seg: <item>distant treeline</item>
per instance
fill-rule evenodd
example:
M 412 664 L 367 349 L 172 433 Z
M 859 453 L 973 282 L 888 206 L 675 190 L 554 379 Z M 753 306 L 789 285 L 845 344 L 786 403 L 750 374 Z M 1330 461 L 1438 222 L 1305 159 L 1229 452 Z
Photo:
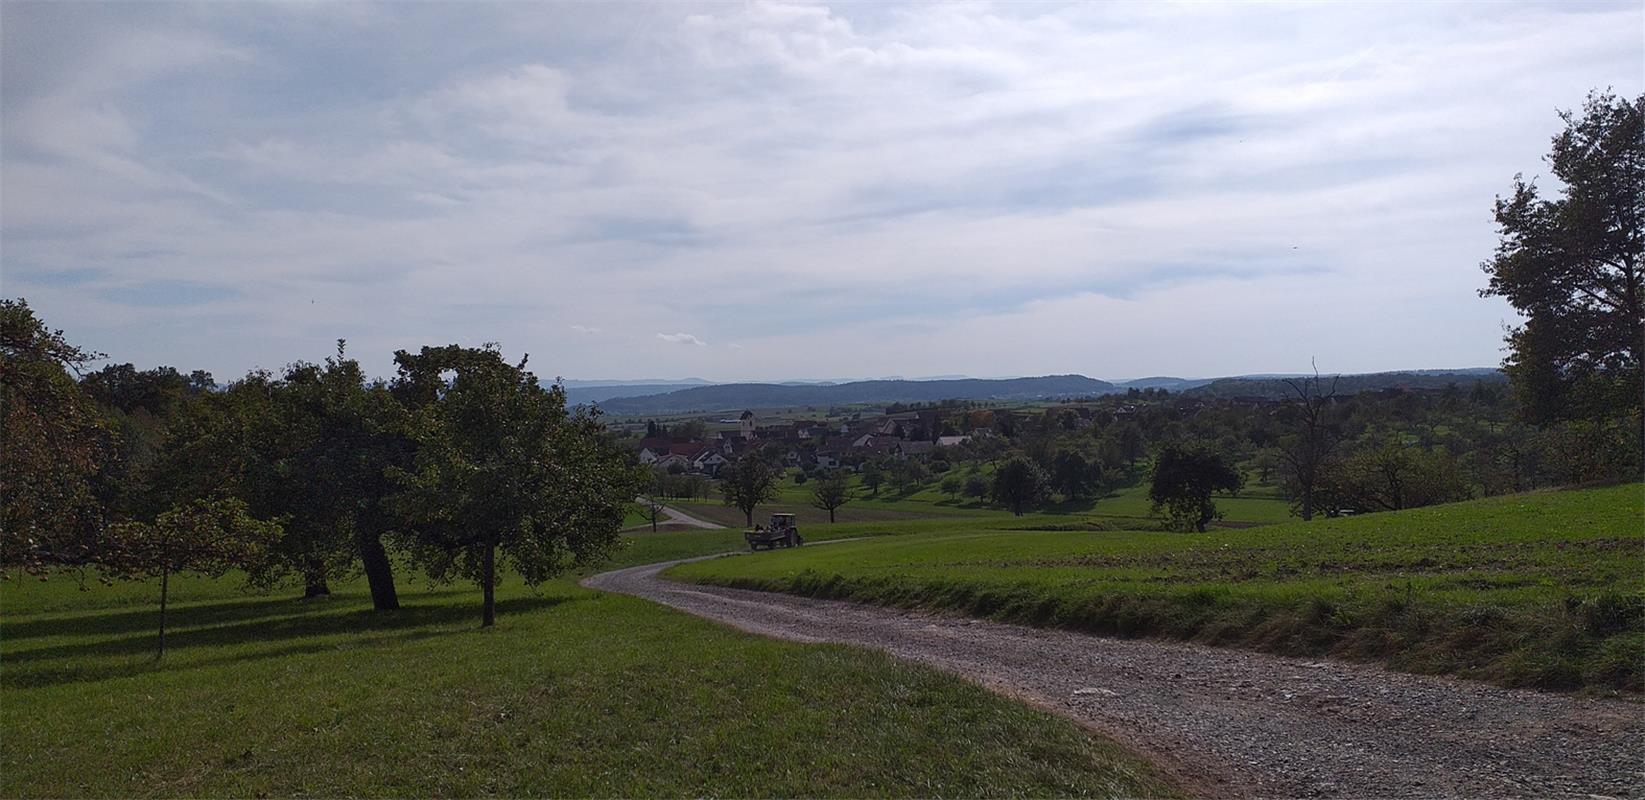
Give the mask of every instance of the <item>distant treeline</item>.
M 637 386 L 640 396 L 588 398 L 610 414 L 627 416 L 737 410 L 748 408 L 827 407 L 869 404 L 902 406 L 950 401 L 986 401 L 1005 402 L 1102 395 L 1155 390 L 1227 396 L 1284 397 L 1287 391 L 1280 378 L 1224 378 L 1207 381 L 1164 377 L 1146 378 L 1117 384 L 1079 375 L 1059 375 L 1009 379 L 893 380 L 861 381 L 823 385 L 731 383 L 655 392 Z M 1477 380 L 1506 380 L 1505 374 L 1491 368 L 1450 371 L 1419 371 L 1340 376 L 1339 387 L 1344 392 L 1398 388 L 1441 388 L 1452 383 L 1468 385 Z

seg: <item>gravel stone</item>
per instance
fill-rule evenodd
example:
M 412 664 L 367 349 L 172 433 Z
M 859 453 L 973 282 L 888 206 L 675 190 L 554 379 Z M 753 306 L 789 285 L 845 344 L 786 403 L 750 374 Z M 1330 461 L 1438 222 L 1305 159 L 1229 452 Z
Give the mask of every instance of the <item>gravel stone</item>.
M 1507 689 L 1471 681 L 1396 673 L 1369 665 L 1291 658 L 1177 642 L 1119 639 L 787 595 L 671 582 L 657 574 L 678 561 L 600 573 L 582 581 L 586 587 L 641 597 L 755 634 L 802 642 L 836 642 L 868 647 L 965 677 L 989 689 L 1058 713 L 1130 746 L 1177 776 L 1192 791 L 1217 796 L 1396 798 L 1431 797 L 1645 798 L 1645 706 L 1635 702 Z

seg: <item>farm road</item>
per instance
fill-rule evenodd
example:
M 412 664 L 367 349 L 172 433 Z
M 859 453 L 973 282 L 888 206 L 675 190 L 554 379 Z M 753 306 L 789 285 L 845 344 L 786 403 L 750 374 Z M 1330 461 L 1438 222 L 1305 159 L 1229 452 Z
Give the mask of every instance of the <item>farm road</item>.
M 664 505 L 661 510 L 668 519 L 659 523 L 706 529 L 722 529 L 726 526 L 694 517 L 671 506 Z M 628 530 L 637 530 L 650 527 L 648 522 L 647 524 L 633 527 Z M 643 497 L 637 497 L 636 502 L 643 504 L 650 502 Z
M 1314 661 L 1170 642 L 1114 639 L 779 594 L 684 584 L 662 579 L 658 573 L 676 561 L 601 573 L 582 581 L 590 588 L 638 596 L 749 632 L 803 642 L 835 642 L 864 646 L 945 670 L 1077 721 L 1136 748 L 1180 777 L 1191 790 L 1210 795 L 1297 797 L 1645 797 L 1645 704 L 1505 689 L 1484 684 L 1396 673 L 1365 665 Z

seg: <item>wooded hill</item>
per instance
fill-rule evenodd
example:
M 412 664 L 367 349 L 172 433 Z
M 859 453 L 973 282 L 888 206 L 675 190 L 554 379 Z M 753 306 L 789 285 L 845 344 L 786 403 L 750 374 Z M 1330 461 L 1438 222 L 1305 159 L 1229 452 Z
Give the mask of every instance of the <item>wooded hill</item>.
M 1472 387 L 1477 380 L 1489 383 L 1505 382 L 1507 377 L 1501 370 L 1491 368 L 1456 370 L 1426 370 L 1350 375 L 1322 376 L 1322 386 L 1328 390 L 1334 384 L 1338 395 L 1350 395 L 1365 391 L 1392 389 L 1440 390 L 1453 385 L 1465 390 Z M 1262 397 L 1272 399 L 1295 399 L 1296 393 L 1283 377 L 1253 376 L 1217 379 L 1204 385 L 1189 389 L 1184 393 L 1193 396 L 1236 397 Z
M 1291 391 L 1280 376 L 1265 375 L 1209 379 L 1155 377 L 1117 383 L 1072 374 L 1008 379 L 875 380 L 828 384 L 727 383 L 648 393 L 645 387 L 633 387 L 639 396 L 597 398 L 569 393 L 571 403 L 598 403 L 605 413 L 622 416 L 805 406 L 931 402 L 947 400 L 1003 401 L 1095 396 L 1149 388 L 1221 397 L 1256 396 L 1283 399 Z M 1493 368 L 1451 370 L 1424 370 L 1336 376 L 1339 394 L 1395 388 L 1440 390 L 1451 384 L 1467 389 L 1476 381 L 1505 381 L 1505 374 Z M 1325 376 L 1327 386 L 1334 376 Z
M 698 387 L 648 396 L 610 399 L 599 404 L 606 413 L 617 415 L 631 415 L 802 406 L 832 406 L 862 403 L 933 402 L 944 400 L 1027 400 L 1050 397 L 1085 396 L 1124 391 L 1115 384 L 1079 375 L 1058 375 L 1010 379 L 902 380 L 872 380 L 829 385 L 738 383 Z

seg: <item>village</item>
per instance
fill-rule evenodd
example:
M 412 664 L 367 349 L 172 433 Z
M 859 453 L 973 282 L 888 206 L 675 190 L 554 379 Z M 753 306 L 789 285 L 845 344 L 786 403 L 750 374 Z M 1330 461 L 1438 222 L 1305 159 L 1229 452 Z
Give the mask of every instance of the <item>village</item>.
M 818 420 L 780 420 L 764 425 L 753 411 L 744 410 L 738 418 L 718 420 L 719 425 L 731 426 L 712 431 L 698 419 L 676 427 L 688 435 L 668 435 L 654 423 L 648 425 L 647 434 L 634 443 L 639 463 L 658 471 L 717 477 L 724 465 L 751 452 L 760 452 L 788 467 L 804 471 L 845 469 L 855 471 L 869 461 L 885 458 L 928 460 L 942 448 L 959 447 L 974 438 L 993 434 L 987 427 L 960 434 L 944 415 L 945 409 L 932 408 L 890 413 L 868 419 Z

